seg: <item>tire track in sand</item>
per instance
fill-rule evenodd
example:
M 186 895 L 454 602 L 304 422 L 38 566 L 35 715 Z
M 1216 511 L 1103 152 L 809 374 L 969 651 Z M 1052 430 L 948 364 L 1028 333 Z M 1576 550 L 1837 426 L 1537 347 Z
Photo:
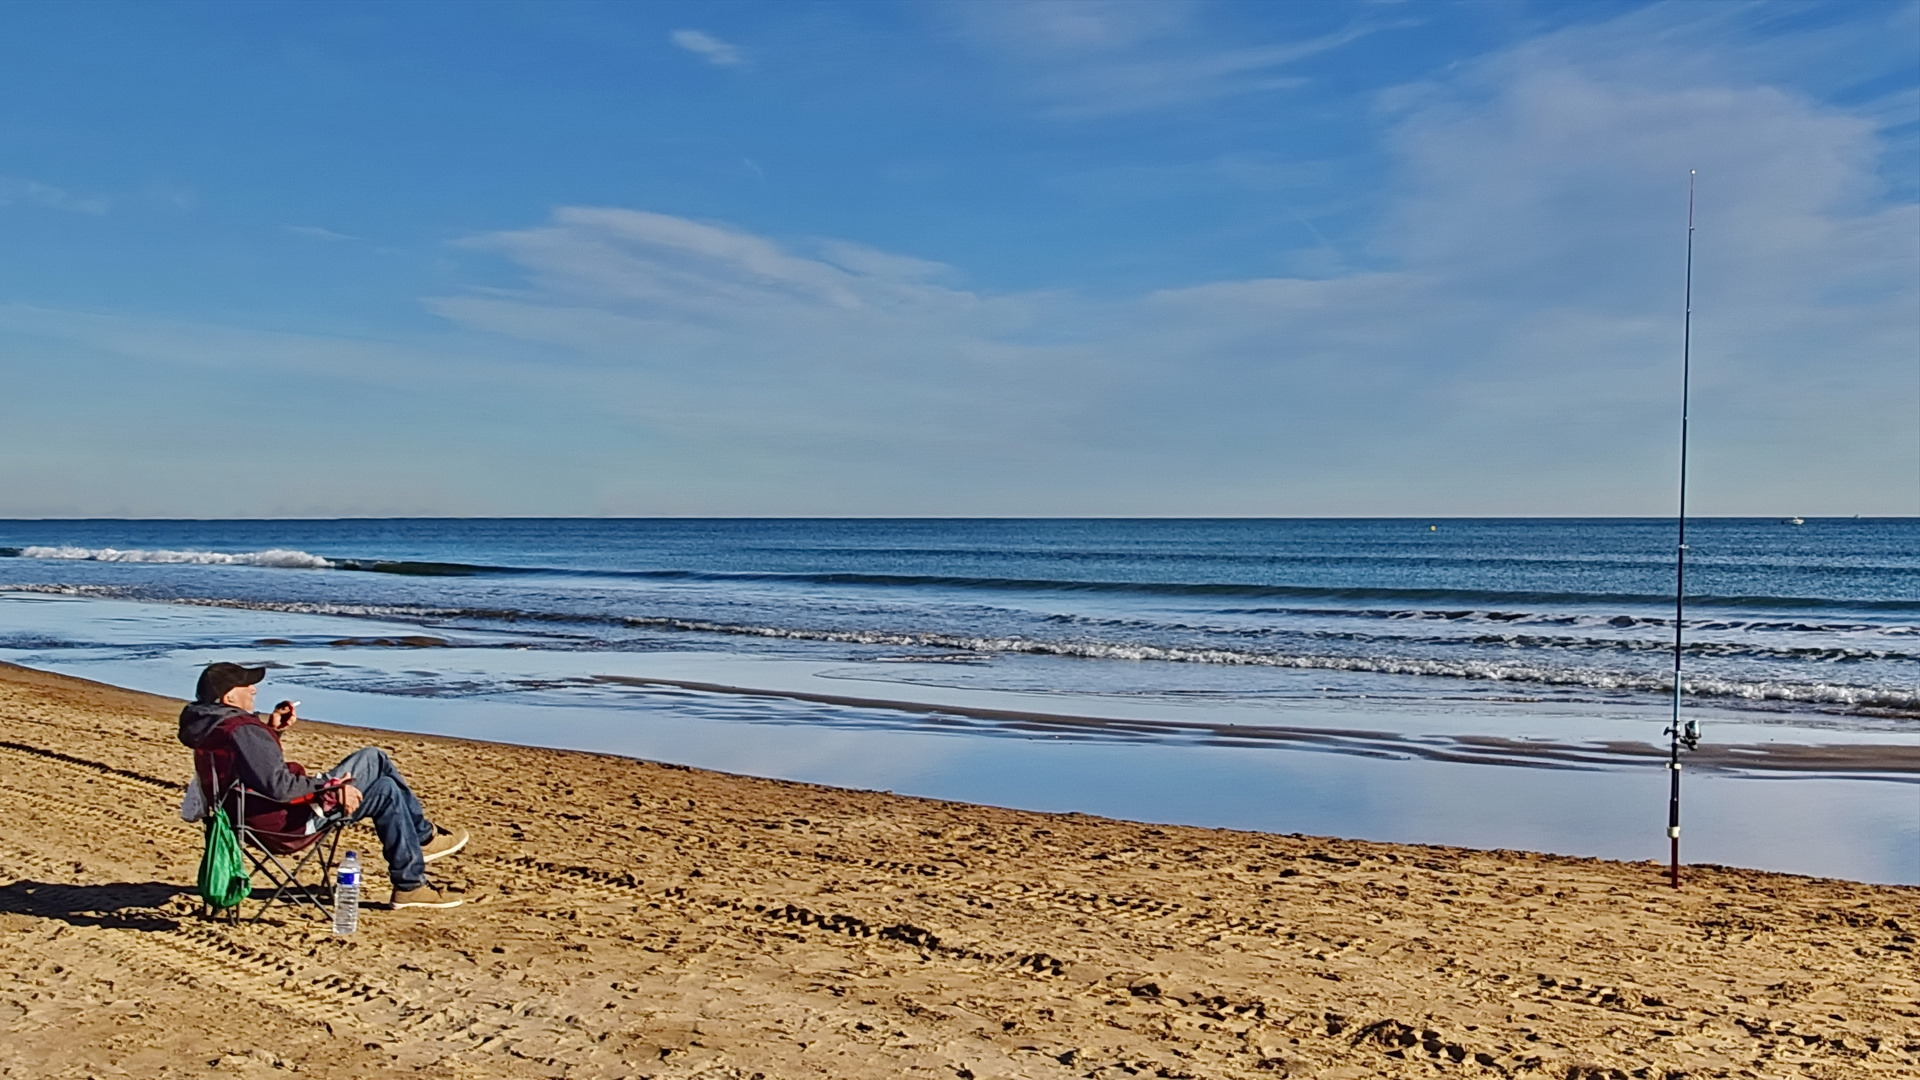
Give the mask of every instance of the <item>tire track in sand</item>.
M 210 985 L 312 1023 L 364 1026 L 350 1008 L 354 1002 L 372 1002 L 393 997 L 385 989 L 335 973 L 296 963 L 284 950 L 268 952 L 238 940 L 218 924 L 186 922 L 180 912 L 159 907 L 115 909 L 114 916 L 135 924 L 119 926 L 68 920 L 73 929 L 61 935 L 123 969 Z M 73 872 L 73 864 L 24 852 L 11 851 L 0 855 L 0 875 L 17 882 L 34 877 L 55 882 Z M 56 921 L 59 916 L 39 916 Z
M 515 872 L 532 872 L 558 885 L 625 905 L 640 903 L 687 908 L 696 907 L 747 922 L 783 923 L 816 929 L 849 942 L 860 940 L 895 943 L 933 957 L 987 965 L 1030 974 L 1061 975 L 1071 963 L 1038 950 L 1002 949 L 944 941 L 933 931 L 910 923 L 870 920 L 845 912 L 818 912 L 800 903 L 694 894 L 682 886 L 652 891 L 631 873 L 617 873 L 584 866 L 561 866 L 525 856 L 483 856 L 485 860 Z

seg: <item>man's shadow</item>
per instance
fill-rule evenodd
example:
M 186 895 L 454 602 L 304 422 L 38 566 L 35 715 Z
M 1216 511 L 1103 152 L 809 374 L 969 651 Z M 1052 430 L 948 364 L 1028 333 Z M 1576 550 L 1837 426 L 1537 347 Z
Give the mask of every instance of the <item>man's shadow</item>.
M 180 921 L 162 910 L 177 896 L 193 892 L 190 887 L 160 882 L 125 882 L 90 885 L 71 885 L 21 880 L 0 888 L 0 914 L 17 914 L 61 920 L 75 926 L 161 931 L 177 930 Z

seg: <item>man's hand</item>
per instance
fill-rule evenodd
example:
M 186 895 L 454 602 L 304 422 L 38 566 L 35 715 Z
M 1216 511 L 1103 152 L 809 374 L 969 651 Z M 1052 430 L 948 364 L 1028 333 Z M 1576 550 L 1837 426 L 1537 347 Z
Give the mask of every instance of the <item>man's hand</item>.
M 285 732 L 298 718 L 295 711 L 298 703 L 291 701 L 281 701 L 273 710 L 266 719 L 266 723 L 277 732 Z
M 341 805 L 349 816 L 357 812 L 363 797 L 361 791 L 349 783 L 340 789 Z

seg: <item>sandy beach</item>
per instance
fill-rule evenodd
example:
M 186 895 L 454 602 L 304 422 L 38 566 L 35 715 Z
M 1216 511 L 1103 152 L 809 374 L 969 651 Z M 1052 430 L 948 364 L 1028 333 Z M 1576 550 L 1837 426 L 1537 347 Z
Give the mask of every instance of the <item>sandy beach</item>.
M 468 903 L 453 911 L 368 911 L 351 939 L 296 917 L 235 926 L 202 920 L 191 887 L 201 839 L 176 813 L 189 756 L 173 737 L 180 702 L 11 666 L 0 666 L 0 792 L 8 820 L 0 852 L 0 1077 L 231 1075 L 802 1078 L 1550 1076 L 1554 1078 L 1920 1075 L 1920 889 L 1693 866 L 1676 894 L 1652 864 L 1163 826 L 1024 812 L 734 776 L 641 761 L 305 723 L 288 735 L 288 756 L 321 766 L 370 741 L 392 751 L 438 819 L 473 830 L 471 849 L 433 867 Z M 385 898 L 376 855 L 369 892 Z

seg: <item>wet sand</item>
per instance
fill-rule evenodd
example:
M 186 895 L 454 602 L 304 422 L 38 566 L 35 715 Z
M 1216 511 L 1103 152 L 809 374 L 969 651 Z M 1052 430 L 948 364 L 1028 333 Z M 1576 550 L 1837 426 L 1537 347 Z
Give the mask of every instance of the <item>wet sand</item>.
M 956 716 L 993 721 L 1008 730 L 1047 734 L 1066 732 L 1120 737 L 1163 738 L 1174 734 L 1201 743 L 1234 746 L 1284 746 L 1360 756 L 1553 769 L 1585 769 L 1642 765 L 1667 759 L 1670 748 L 1641 741 L 1605 740 L 1575 742 L 1480 735 L 1415 735 L 1387 731 L 1099 717 L 756 688 L 676 679 L 602 675 L 583 681 L 638 686 L 660 686 L 739 697 L 764 697 L 909 713 Z M 1801 744 L 1768 742 L 1744 744 L 1707 744 L 1686 753 L 1686 768 L 1698 772 L 1789 774 L 1808 776 L 1864 776 L 1920 784 L 1920 746 L 1879 743 Z
M 0 1030 L 0 1077 L 239 1075 L 786 1078 L 1619 1076 L 1920 1076 L 1920 889 L 1693 866 L 1676 894 L 1652 864 L 1176 827 L 1024 812 L 734 776 L 610 757 L 304 723 L 288 736 L 289 756 L 321 766 L 370 741 L 392 751 L 438 818 L 474 831 L 471 849 L 433 866 L 469 903 L 453 911 L 368 911 L 352 939 L 295 916 L 234 927 L 201 919 L 191 892 L 200 834 L 175 814 L 189 757 L 173 736 L 179 702 L 0 664 Z M 374 857 L 369 891 L 385 896 Z

